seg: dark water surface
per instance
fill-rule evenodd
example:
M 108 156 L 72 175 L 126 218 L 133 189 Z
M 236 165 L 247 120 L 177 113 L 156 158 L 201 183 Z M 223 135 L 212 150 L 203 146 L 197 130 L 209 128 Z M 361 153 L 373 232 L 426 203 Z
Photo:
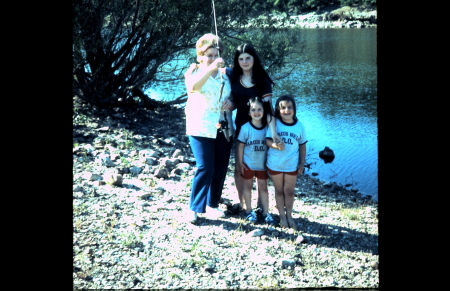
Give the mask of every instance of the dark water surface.
M 312 163 L 311 169 L 307 169 L 307 173 L 317 172 L 319 179 L 333 181 L 343 185 L 350 184 L 363 194 L 378 198 L 378 148 L 377 107 L 377 58 L 376 29 L 299 29 L 299 33 L 306 47 L 301 57 L 306 61 L 286 79 L 278 81 L 274 91 L 277 96 L 287 93 L 293 94 L 296 98 L 297 106 L 297 116 L 306 125 L 308 137 L 307 163 Z M 325 164 L 323 160 L 319 158 L 319 151 L 323 150 L 326 145 L 334 151 L 336 157 L 332 163 Z
M 305 46 L 303 53 L 294 57 L 303 61 L 288 78 L 277 81 L 274 90 L 274 99 L 284 94 L 292 94 L 297 100 L 297 115 L 306 127 L 308 138 L 306 163 L 311 164 L 310 169 L 306 169 L 306 174 L 318 173 L 317 179 L 339 183 L 343 185 L 350 184 L 349 188 L 355 188 L 365 195 L 371 195 L 374 199 L 378 199 L 378 153 L 377 100 L 377 28 L 349 29 L 297 29 L 302 42 Z M 146 91 L 152 98 L 160 100 L 171 100 L 185 92 L 184 82 L 181 81 L 152 88 Z M 336 153 L 333 162 L 327 164 L 319 157 L 319 153 L 326 145 Z

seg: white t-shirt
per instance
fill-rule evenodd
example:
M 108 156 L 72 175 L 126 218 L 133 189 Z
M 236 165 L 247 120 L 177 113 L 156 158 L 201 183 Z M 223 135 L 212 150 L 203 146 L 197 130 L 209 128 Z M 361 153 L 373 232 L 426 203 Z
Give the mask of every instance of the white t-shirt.
M 243 157 L 243 162 L 251 169 L 257 171 L 266 171 L 266 165 L 265 167 L 266 160 L 267 146 L 265 141 L 267 129 L 267 126 L 259 128 L 255 127 L 251 122 L 247 122 L 242 126 L 238 137 L 238 141 L 245 144 L 244 148 Z
M 304 124 L 299 121 L 297 121 L 292 124 L 288 124 L 277 118 L 276 121 L 276 129 L 279 136 L 283 141 L 285 145 L 285 149 L 281 151 L 277 149 L 268 148 L 267 157 L 267 167 L 272 170 L 283 172 L 292 172 L 298 170 L 299 156 L 299 146 L 307 142 Z M 268 131 L 265 137 L 272 138 L 270 129 Z
M 200 90 L 196 92 L 187 92 L 188 96 L 185 109 L 186 119 L 186 134 L 188 135 L 212 138 L 216 138 L 217 132 L 217 124 L 219 121 L 222 102 L 230 96 L 231 90 L 230 83 L 227 75 L 218 73 L 216 78 L 210 76 Z M 220 88 L 222 84 L 223 79 L 224 85 L 221 99 L 220 96 Z M 197 70 L 193 70 L 192 74 L 196 74 L 201 71 L 201 67 Z M 220 75 L 222 75 L 222 79 L 221 81 Z

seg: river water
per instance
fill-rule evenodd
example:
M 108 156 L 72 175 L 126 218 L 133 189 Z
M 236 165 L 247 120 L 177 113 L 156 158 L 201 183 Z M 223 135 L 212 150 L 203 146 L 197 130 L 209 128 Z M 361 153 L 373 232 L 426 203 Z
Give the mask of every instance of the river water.
M 334 182 L 352 188 L 358 189 L 362 195 L 370 195 L 374 200 L 378 200 L 378 138 L 377 113 L 377 28 L 349 29 L 315 29 L 297 29 L 304 49 L 301 54 L 293 57 L 303 61 L 288 78 L 276 81 L 274 89 L 274 99 L 284 94 L 290 93 L 296 98 L 298 119 L 306 126 L 308 139 L 306 163 L 311 164 L 309 168 L 304 169 L 306 174 L 314 175 L 321 180 Z M 146 91 L 153 99 L 170 100 L 185 92 L 183 81 L 151 88 Z M 319 158 L 319 153 L 326 145 L 334 151 L 335 159 L 329 164 Z

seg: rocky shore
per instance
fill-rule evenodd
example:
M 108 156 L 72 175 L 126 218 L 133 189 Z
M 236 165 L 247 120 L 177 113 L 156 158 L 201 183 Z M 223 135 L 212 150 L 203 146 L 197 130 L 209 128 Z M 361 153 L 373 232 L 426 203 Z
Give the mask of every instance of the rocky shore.
M 377 28 L 377 13 L 376 6 L 345 6 L 333 5 L 317 11 L 309 12 L 304 13 L 290 17 L 290 22 L 280 26 L 280 27 L 301 28 Z M 277 17 L 275 14 L 270 16 L 264 16 L 261 18 L 268 17 Z M 251 21 L 248 26 L 250 27 L 255 24 Z
M 233 177 L 234 159 L 232 155 L 223 193 L 223 200 L 220 208 L 226 212 L 226 217 L 215 219 L 206 214 L 200 215 L 197 224 L 186 223 L 184 219 L 188 208 L 191 182 L 195 169 L 195 163 L 185 131 L 184 108 L 152 111 L 136 107 L 125 109 L 101 109 L 87 105 L 74 98 L 73 130 L 73 289 L 114 289 L 129 288 L 146 289 L 155 288 L 170 289 L 305 288 L 309 287 L 366 288 L 379 288 L 378 225 L 378 203 L 362 196 L 357 190 L 318 179 L 307 174 L 298 177 L 294 207 L 294 218 L 298 227 L 297 231 L 246 222 L 241 213 L 232 212 L 230 206 L 237 200 Z M 270 212 L 279 220 L 275 206 L 273 184 L 269 181 Z M 256 208 L 256 188 L 253 199 Z

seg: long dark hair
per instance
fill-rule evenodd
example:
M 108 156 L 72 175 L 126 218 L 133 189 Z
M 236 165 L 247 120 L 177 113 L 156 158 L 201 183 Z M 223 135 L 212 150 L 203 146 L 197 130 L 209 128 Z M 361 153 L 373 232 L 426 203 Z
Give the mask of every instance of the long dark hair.
M 252 82 L 257 88 L 261 88 L 264 84 L 266 77 L 270 81 L 273 86 L 275 84 L 268 74 L 265 70 L 255 49 L 251 44 L 246 43 L 237 47 L 234 56 L 233 73 L 232 78 L 236 80 L 243 74 L 242 68 L 239 66 L 239 62 L 238 60 L 240 55 L 244 53 L 248 53 L 250 55 L 254 58 L 254 63 L 252 69 Z
M 278 98 L 275 105 L 275 109 L 274 116 L 279 119 L 282 120 L 281 118 L 279 104 L 282 101 L 291 101 L 293 108 L 294 111 L 293 118 L 294 121 L 297 121 L 298 119 L 296 115 L 296 104 L 293 96 L 289 94 L 285 95 L 283 95 Z
M 247 104 L 248 104 L 249 108 L 248 114 L 250 114 L 251 106 L 252 103 L 259 103 L 263 109 L 264 110 L 263 115 L 263 116 L 261 119 L 261 121 L 264 128 L 267 124 L 267 114 L 271 114 L 271 112 L 267 112 L 267 111 L 264 105 L 269 102 L 263 102 L 263 100 L 259 97 L 258 96 L 250 98 Z M 251 118 L 250 119 L 251 121 Z

